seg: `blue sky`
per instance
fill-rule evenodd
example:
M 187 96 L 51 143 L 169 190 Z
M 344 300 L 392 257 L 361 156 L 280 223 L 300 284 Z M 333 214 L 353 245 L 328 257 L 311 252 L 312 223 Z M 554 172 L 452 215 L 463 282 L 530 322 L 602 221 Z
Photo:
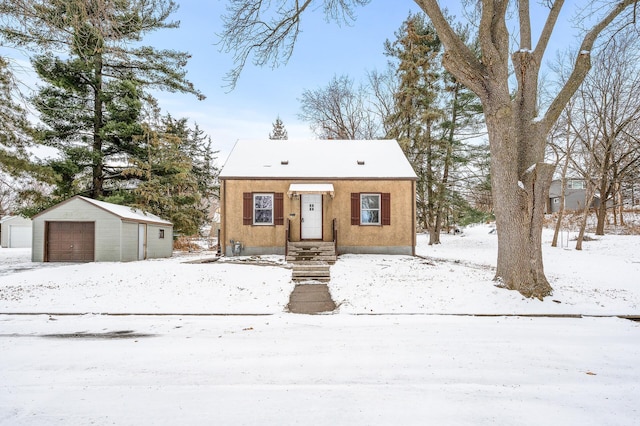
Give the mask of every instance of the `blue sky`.
M 237 139 L 250 138 L 267 138 L 277 117 L 282 119 L 290 138 L 313 137 L 308 125 L 297 118 L 300 108 L 299 99 L 305 89 L 316 89 L 326 86 L 334 75 L 347 74 L 357 81 L 364 81 L 367 71 L 384 69 L 387 59 L 383 53 L 385 40 L 394 38 L 394 33 L 411 11 L 419 11 L 413 0 L 374 0 L 367 6 L 356 10 L 358 20 L 350 26 L 339 26 L 334 22 L 327 23 L 321 10 L 314 10 L 302 17 L 302 31 L 290 60 L 286 65 L 278 68 L 246 66 L 234 90 L 225 87 L 225 75 L 233 66 L 231 54 L 220 52 L 217 35 L 223 30 L 221 16 L 225 10 L 226 0 L 199 1 L 195 0 L 181 0 L 178 12 L 172 16 L 180 22 L 180 28 L 157 32 L 144 39 L 146 44 L 152 44 L 159 48 L 171 48 L 190 52 L 192 57 L 188 65 L 188 77 L 208 98 L 200 102 L 192 95 L 160 93 L 156 94 L 164 111 L 178 117 L 187 117 L 196 122 L 211 136 L 215 149 L 220 150 L 219 161 L 220 165 Z
M 416 12 L 420 10 L 413 0 L 371 0 L 370 4 L 355 10 L 358 19 L 349 26 L 327 22 L 321 9 L 310 10 L 303 14 L 300 35 L 291 58 L 287 64 L 275 69 L 247 64 L 234 91 L 226 87 L 225 75 L 233 67 L 232 54 L 220 51 L 218 34 L 222 32 L 222 17 L 228 0 L 176 0 L 180 7 L 171 19 L 180 21 L 180 28 L 157 31 L 146 36 L 142 43 L 161 49 L 174 49 L 188 52 L 193 56 L 188 64 L 188 78 L 208 98 L 200 102 L 191 94 L 155 93 L 163 112 L 169 112 L 175 117 L 185 117 L 198 124 L 212 139 L 215 150 L 219 150 L 218 162 L 221 166 L 238 138 L 267 138 L 277 117 L 282 119 L 290 138 L 314 138 L 308 124 L 298 119 L 301 95 L 305 89 L 312 90 L 325 87 L 335 75 L 347 74 L 357 82 L 364 82 L 368 71 L 385 69 L 388 58 L 383 53 L 385 39 L 394 40 L 396 32 L 410 12 Z M 553 39 L 566 43 L 569 27 L 562 17 Z M 571 14 L 573 0 L 568 2 L 563 13 L 565 17 Z M 547 59 L 552 58 L 555 48 L 549 48 Z M 459 2 L 450 2 L 449 8 L 459 7 Z M 534 18 L 534 25 L 543 22 Z
M 227 0 L 181 0 L 179 10 L 173 17 L 181 23 L 179 29 L 157 32 L 146 38 L 145 42 L 160 48 L 172 48 L 190 52 L 193 56 L 188 66 L 188 77 L 208 98 L 199 102 L 192 96 L 181 94 L 158 94 L 162 109 L 180 117 L 187 117 L 196 122 L 211 136 L 216 150 L 220 150 L 219 163 L 223 163 L 236 140 L 246 138 L 267 138 L 277 117 L 282 119 L 290 138 L 314 137 L 307 123 L 298 119 L 301 96 L 304 90 L 325 87 L 334 75 L 347 74 L 357 82 L 364 82 L 368 71 L 385 69 L 388 58 L 383 54 L 385 40 L 395 40 L 395 33 L 409 14 L 420 10 L 413 0 L 372 0 L 369 5 L 356 9 L 357 20 L 350 26 L 340 26 L 334 22 L 327 22 L 321 9 L 309 11 L 302 16 L 301 33 L 289 63 L 278 68 L 260 67 L 247 64 L 234 90 L 225 87 L 225 74 L 233 67 L 232 54 L 219 51 L 218 36 L 222 31 L 222 16 Z M 552 40 L 567 41 L 566 34 L 570 28 L 563 19 L 573 13 L 573 1 L 568 1 Z M 458 2 L 442 2 L 451 10 L 460 7 Z M 536 20 L 534 11 L 534 27 L 542 25 L 543 19 Z M 555 48 L 550 48 L 547 57 L 552 59 Z M 538 6 L 532 1 L 532 8 Z

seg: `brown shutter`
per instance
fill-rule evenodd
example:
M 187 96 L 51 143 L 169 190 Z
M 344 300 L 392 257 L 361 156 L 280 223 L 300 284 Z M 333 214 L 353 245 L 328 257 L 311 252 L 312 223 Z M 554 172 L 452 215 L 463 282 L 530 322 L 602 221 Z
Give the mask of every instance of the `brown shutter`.
M 390 197 L 390 193 L 381 193 L 381 225 L 391 225 L 391 214 Z
M 283 193 L 274 193 L 274 225 L 283 225 L 284 223 Z
M 360 194 L 358 193 L 351 193 L 351 225 L 360 225 Z
M 243 195 L 243 225 L 252 225 L 253 219 L 253 198 L 252 193 L 246 191 Z

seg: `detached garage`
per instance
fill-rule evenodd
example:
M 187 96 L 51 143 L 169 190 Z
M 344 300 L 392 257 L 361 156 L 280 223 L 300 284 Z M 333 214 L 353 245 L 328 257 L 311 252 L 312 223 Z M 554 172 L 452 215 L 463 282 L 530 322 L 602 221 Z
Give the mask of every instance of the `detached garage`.
M 32 220 L 19 216 L 9 216 L 0 220 L 0 230 L 1 246 L 4 248 L 27 248 L 31 247 L 32 241 Z
M 104 202 L 80 196 L 75 196 L 33 217 L 33 237 L 32 258 L 33 262 L 81 262 L 104 261 L 131 261 L 152 258 L 170 257 L 173 249 L 173 224 L 156 216 L 133 208 Z

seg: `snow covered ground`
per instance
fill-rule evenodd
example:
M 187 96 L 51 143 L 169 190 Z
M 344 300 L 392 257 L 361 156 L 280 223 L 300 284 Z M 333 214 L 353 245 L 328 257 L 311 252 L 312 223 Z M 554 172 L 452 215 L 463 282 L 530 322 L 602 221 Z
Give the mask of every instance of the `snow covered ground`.
M 526 299 L 518 293 L 497 288 L 492 280 L 497 249 L 497 236 L 489 233 L 491 228 L 485 225 L 466 228 L 462 235 L 442 235 L 442 245 L 428 246 L 426 234 L 418 237 L 417 257 L 373 255 L 342 255 L 331 269 L 330 291 L 339 308 L 339 313 L 358 314 L 368 313 L 423 314 L 453 313 L 460 314 L 541 314 L 640 315 L 640 236 L 605 236 L 584 243 L 584 251 L 550 247 L 551 231 L 545 231 L 544 246 L 545 271 L 554 289 L 554 294 L 543 301 Z M 283 312 L 293 287 L 290 279 L 291 273 L 281 256 L 266 256 L 258 262 L 246 257 L 228 258 L 212 263 L 186 263 L 213 257 L 211 253 L 184 254 L 168 259 L 124 263 L 31 264 L 29 249 L 0 249 L 0 312 L 89 313 L 169 313 L 274 314 Z M 570 248 L 576 243 L 569 240 Z
M 497 288 L 492 281 L 497 239 L 488 226 L 475 226 L 458 235 L 443 235 L 443 245 L 427 246 L 425 236 L 419 236 L 418 257 L 343 255 L 331 269 L 330 291 L 339 308 L 335 314 L 310 316 L 287 313 L 285 308 L 293 285 L 282 257 L 233 258 L 211 263 L 186 263 L 211 258 L 211 253 L 177 255 L 170 259 L 126 263 L 32 264 L 27 249 L 0 249 L 0 425 L 174 424 L 277 425 L 393 424 L 528 425 L 546 424 L 636 425 L 640 416 L 640 323 L 617 318 L 557 318 L 452 316 L 439 314 L 503 314 L 640 315 L 640 236 L 605 236 L 585 243 L 583 252 L 548 246 L 552 234 L 545 232 L 545 268 L 555 293 L 543 301 L 524 299 L 517 293 Z M 100 313 L 132 313 L 145 315 L 104 315 Z

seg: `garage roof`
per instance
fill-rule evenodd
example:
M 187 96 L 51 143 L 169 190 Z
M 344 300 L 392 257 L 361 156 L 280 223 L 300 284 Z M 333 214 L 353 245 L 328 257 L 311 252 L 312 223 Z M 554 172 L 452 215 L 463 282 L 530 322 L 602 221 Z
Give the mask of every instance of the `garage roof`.
M 77 197 L 98 207 L 124 219 L 140 222 L 149 222 L 172 225 L 172 223 L 150 213 L 144 212 L 141 210 L 127 206 L 114 204 L 80 196 Z
M 172 226 L 172 223 L 157 216 L 132 207 L 114 204 L 89 198 L 77 195 L 64 201 L 61 203 L 35 215 L 34 217 L 39 216 L 55 208 L 61 204 L 63 204 L 75 199 L 78 199 L 93 205 L 114 215 L 119 217 L 124 220 L 139 222 L 150 223 Z

